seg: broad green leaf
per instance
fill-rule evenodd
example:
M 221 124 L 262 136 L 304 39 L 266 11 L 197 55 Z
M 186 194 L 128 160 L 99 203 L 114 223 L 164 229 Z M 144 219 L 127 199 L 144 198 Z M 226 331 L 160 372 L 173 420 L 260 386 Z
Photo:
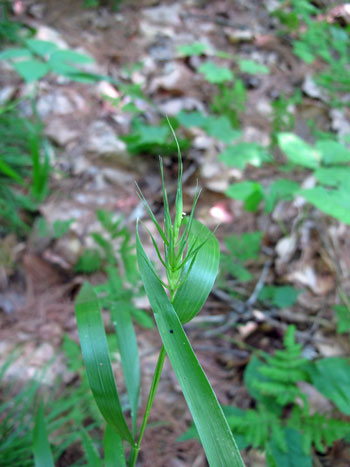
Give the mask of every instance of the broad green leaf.
M 220 406 L 207 378 L 204 373 L 192 349 L 178 317 L 163 288 L 150 261 L 143 248 L 137 231 L 136 241 L 138 262 L 145 289 L 151 305 L 162 341 L 179 383 L 195 423 L 209 463 L 211 467 L 238 466 L 244 465 L 229 427 Z
M 232 277 L 236 278 L 240 282 L 250 282 L 253 278 L 252 274 L 249 271 L 244 265 L 237 261 L 233 259 L 228 255 L 222 253 L 221 260 L 221 271 L 225 274 L 229 273 Z
M 14 62 L 12 65 L 21 77 L 28 83 L 38 80 L 44 76 L 50 71 L 49 66 L 45 63 L 35 59 L 26 60 L 18 62 Z
M 270 71 L 269 68 L 252 60 L 246 59 L 240 59 L 238 63 L 241 71 L 244 73 L 253 74 L 253 75 L 258 74 L 269 74 Z
M 286 155 L 289 160 L 294 163 L 302 166 L 307 168 L 314 169 L 318 167 L 320 162 L 321 157 L 318 151 L 304 141 L 300 138 L 292 133 L 279 133 L 277 137 L 280 148 Z
M 110 310 L 118 341 L 124 377 L 131 409 L 133 432 L 135 437 L 136 431 L 137 412 L 139 400 L 140 386 L 140 364 L 136 337 L 130 313 L 129 304 L 121 300 L 111 304 Z M 109 267 L 107 271 L 112 294 L 113 296 L 113 288 L 118 288 L 118 284 L 121 282 L 118 277 L 115 268 Z M 121 291 L 115 290 L 116 296 Z M 122 289 L 122 284 L 119 285 Z
M 26 39 L 26 44 L 31 51 L 40 56 L 45 56 L 57 49 L 57 45 L 55 43 L 43 40 L 35 39 L 28 39 L 27 41 Z
M 176 117 L 180 125 L 184 126 L 186 128 L 197 127 L 201 127 L 203 128 L 206 123 L 208 119 L 203 113 L 196 111 L 191 112 L 187 112 L 181 111 Z
M 57 50 L 52 54 L 50 58 L 52 62 L 60 62 L 67 63 L 84 64 L 93 63 L 94 61 L 91 57 L 85 54 L 71 50 L 67 49 L 61 49 Z
M 75 219 L 70 219 L 66 220 L 58 220 L 54 221 L 52 228 L 53 227 L 54 238 L 60 238 L 66 234 L 69 230 L 72 223 L 74 223 Z
M 241 136 L 241 132 L 233 128 L 229 120 L 226 116 L 206 116 L 199 112 L 185 112 L 181 111 L 176 117 L 178 123 L 186 128 L 199 127 L 206 131 L 208 135 L 220 140 L 227 144 L 232 143 L 236 139 Z
M 225 67 L 221 67 L 212 62 L 207 61 L 200 66 L 198 71 L 203 74 L 208 81 L 215 84 L 218 84 L 233 80 L 234 76 L 232 72 L 229 68 Z
M 260 250 L 261 249 L 262 233 L 261 231 L 257 231 L 253 232 L 249 232 L 239 235 L 235 235 L 235 234 L 225 237 L 225 245 L 229 251 L 230 255 L 244 262 L 250 259 L 258 259 Z
M 208 47 L 206 44 L 198 42 L 193 42 L 195 43 L 179 46 L 177 47 L 177 51 L 183 56 L 197 56 L 201 55 L 205 52 L 208 51 Z
M 144 125 L 140 124 L 137 129 L 138 133 L 138 144 L 164 144 L 170 135 L 169 128 L 166 126 L 156 126 Z
M 129 152 L 134 153 L 147 152 L 159 154 L 160 152 L 164 155 L 169 153 L 177 149 L 176 145 L 171 139 L 170 141 L 171 132 L 168 124 L 161 124 L 157 126 L 153 126 L 143 123 L 139 120 L 135 119 L 132 124 L 132 132 L 121 139 L 127 143 Z M 188 144 L 187 140 L 180 140 L 179 143 L 182 148 Z
M 258 297 L 261 300 L 265 300 L 278 307 L 279 308 L 283 308 L 294 305 L 296 303 L 298 296 L 301 292 L 290 286 L 264 286 L 261 290 Z
M 314 365 L 306 367 L 310 375 L 312 383 L 323 395 L 329 399 L 346 415 L 350 415 L 350 360 L 346 358 L 336 357 L 330 357 L 316 361 Z
M 344 185 L 344 186 L 348 185 L 350 178 L 350 167 L 319 167 L 314 173 L 314 175 L 319 182 L 320 183 L 327 186 L 332 186 L 337 187 L 340 185 Z
M 25 58 L 32 57 L 32 55 L 29 50 L 20 48 L 13 48 L 4 51 L 0 53 L 0 60 L 8 60 L 16 58 L 20 58 L 24 57 Z
M 287 444 L 287 452 L 283 452 L 273 438 L 268 444 L 267 449 L 268 467 L 312 467 L 312 460 L 311 456 L 304 453 L 302 447 L 302 434 L 293 429 L 287 428 L 285 430 L 285 436 Z
M 293 199 L 293 196 L 300 187 L 297 183 L 291 180 L 283 179 L 278 179 L 273 182 L 270 186 L 268 191 L 265 196 L 265 212 L 272 212 L 276 203 L 281 200 L 289 201 Z
M 229 144 L 241 136 L 241 132 L 233 128 L 229 120 L 226 116 L 223 115 L 218 117 L 216 116 L 211 116 L 207 117 L 207 119 L 205 123 L 202 127 L 207 133 L 210 136 L 224 142 L 224 143 Z
M 122 440 L 112 427 L 107 423 L 104 436 L 104 452 L 105 454 L 104 458 L 105 462 L 105 467 L 126 467 L 126 462 L 124 450 Z
M 114 378 L 110 360 L 107 341 L 101 314 L 98 299 L 92 287 L 89 283 L 85 283 L 80 291 L 76 301 L 76 316 L 83 357 L 87 372 L 92 393 L 101 412 L 105 419 L 122 438 L 133 444 L 133 439 L 125 420 L 119 398 Z
M 340 305 L 334 305 L 333 308 L 336 312 L 337 316 L 337 332 L 341 334 L 342 333 L 350 332 L 350 312 L 346 306 Z
M 36 414 L 33 435 L 33 447 L 34 461 L 35 467 L 54 467 L 54 462 L 48 438 L 45 420 L 44 411 L 44 407 L 43 403 L 41 403 Z
M 336 141 L 330 140 L 321 140 L 316 143 L 315 147 L 320 154 L 322 162 L 327 165 L 332 165 L 342 163 L 350 162 L 350 150 L 340 143 Z
M 316 207 L 327 214 L 336 218 L 346 224 L 350 224 L 350 212 L 349 208 L 350 204 L 350 189 L 346 189 L 341 186 L 339 190 L 327 190 L 320 186 L 310 189 L 300 190 L 297 194 L 301 196 Z
M 263 186 L 260 183 L 251 181 L 245 181 L 243 182 L 238 182 L 229 186 L 225 193 L 228 197 L 239 200 L 244 201 L 244 206 L 246 210 L 251 211 L 256 211 L 258 207 L 264 196 Z
M 80 65 L 92 63 L 95 61 L 87 55 L 70 50 L 64 50 L 60 49 L 55 51 L 51 54 L 47 63 L 53 71 L 59 74 L 68 75 L 72 74 L 74 79 L 78 78 L 79 70 L 75 65 Z M 91 80 L 93 76 L 93 74 L 86 73 L 85 78 Z
M 227 165 L 230 167 L 235 167 L 243 170 L 248 163 L 256 167 L 260 166 L 265 162 L 271 160 L 271 157 L 265 149 L 265 148 L 260 145 L 256 143 L 249 143 L 243 142 L 227 147 L 219 156 L 219 160 L 223 161 Z
M 190 268 L 190 260 L 184 267 L 186 273 L 190 269 L 190 271 L 185 281 L 179 288 L 174 298 L 173 306 L 182 324 L 189 322 L 200 310 L 205 302 L 213 286 L 218 270 L 220 254 L 220 249 L 218 241 L 208 228 L 196 220 L 193 220 L 191 231 L 189 238 L 189 249 L 193 244 L 198 246 L 202 243 L 205 242 L 198 252 L 191 268 Z

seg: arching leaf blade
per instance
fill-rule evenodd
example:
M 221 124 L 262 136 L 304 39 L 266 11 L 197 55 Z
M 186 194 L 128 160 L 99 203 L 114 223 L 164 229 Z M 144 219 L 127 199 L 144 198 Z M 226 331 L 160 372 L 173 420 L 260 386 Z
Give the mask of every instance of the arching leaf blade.
M 173 306 L 180 320 L 183 324 L 188 322 L 199 312 L 206 300 L 213 286 L 218 271 L 220 255 L 220 249 L 218 240 L 208 228 L 197 220 L 193 220 L 191 231 L 189 237 L 189 250 L 195 241 L 198 246 L 202 243 L 205 242 L 199 250 L 185 282 L 179 288 L 174 298 Z M 184 267 L 185 273 L 190 266 L 190 260 Z
M 77 298 L 75 308 L 81 347 L 91 389 L 96 402 L 104 418 L 116 431 L 123 439 L 127 440 L 130 444 L 135 444 L 123 414 L 114 378 L 110 360 L 107 341 L 99 305 L 98 299 L 92 287 L 89 283 L 85 283 L 81 289 Z
M 135 437 L 136 431 L 136 425 L 140 388 L 140 366 L 138 350 L 136 336 L 131 317 L 130 310 L 125 307 L 125 302 L 114 303 L 111 307 L 111 314 L 117 336 L 126 386 L 131 409 L 133 434 Z
M 143 248 L 137 231 L 136 243 L 138 263 L 145 289 L 151 305 L 164 346 L 178 380 L 195 423 L 209 463 L 211 467 L 244 466 L 242 459 L 224 415 L 213 390 L 197 359 L 185 334 L 179 319 L 162 286 L 156 276 L 153 268 Z

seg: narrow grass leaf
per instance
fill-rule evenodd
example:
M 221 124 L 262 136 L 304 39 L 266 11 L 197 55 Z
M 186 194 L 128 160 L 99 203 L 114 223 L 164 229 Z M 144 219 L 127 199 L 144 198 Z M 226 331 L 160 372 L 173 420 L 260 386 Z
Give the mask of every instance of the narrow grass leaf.
M 83 357 L 87 372 L 91 389 L 97 404 L 104 418 L 117 432 L 123 438 L 133 445 L 133 439 L 123 414 L 114 378 L 110 360 L 107 341 L 99 305 L 98 299 L 92 287 L 89 283 L 85 283 L 80 291 L 76 301 L 76 315 L 81 346 Z
M 171 131 L 174 137 L 176 144 L 178 156 L 178 175 L 177 190 L 175 204 L 176 211 L 175 215 L 174 230 L 174 236 L 175 240 L 177 239 L 182 219 L 183 207 L 182 181 L 183 167 L 180 148 L 179 143 L 174 130 L 168 118 L 167 119 L 168 123 Z
M 218 270 L 220 254 L 220 249 L 218 241 L 208 228 L 196 220 L 193 219 L 191 231 L 189 237 L 189 250 L 195 242 L 199 245 L 203 242 L 205 242 L 196 254 L 194 262 L 191 266 L 189 262 L 183 266 L 186 274 L 186 269 L 191 268 L 187 277 L 176 293 L 173 305 L 178 316 L 181 322 L 185 323 L 189 321 L 198 313 L 205 302 L 213 286 Z
M 209 463 L 211 467 L 242 466 L 244 465 L 230 429 L 220 406 L 207 378 L 204 373 L 192 349 L 176 313 L 159 281 L 155 277 L 153 268 L 144 250 L 137 231 L 136 244 L 139 267 L 147 295 L 150 301 L 163 343 L 181 387 L 195 423 Z
M 33 436 L 33 447 L 34 461 L 35 467 L 54 467 L 54 462 L 48 438 L 47 433 L 45 420 L 44 415 L 44 405 L 41 403 L 35 417 L 35 422 Z
M 86 466 L 89 467 L 102 467 L 102 462 L 98 454 L 91 438 L 87 432 L 86 430 L 82 429 L 81 434 L 82 439 L 82 443 L 86 457 Z
M 1 172 L 17 182 L 21 184 L 23 183 L 23 180 L 21 176 L 7 164 L 4 161 L 0 160 L 0 174 Z
M 132 430 L 134 437 L 136 434 L 136 425 L 140 388 L 140 364 L 136 336 L 131 317 L 130 310 L 122 300 L 118 302 L 113 303 L 110 310 L 118 341 L 121 360 L 128 396 L 131 409 L 132 421 Z M 115 283 L 113 276 L 117 274 L 113 268 L 109 268 L 108 271 L 109 282 L 112 288 Z
M 144 204 L 149 215 L 152 221 L 156 227 L 163 240 L 165 244 L 168 244 L 168 241 L 161 227 L 157 221 L 150 207 L 141 190 L 137 183 L 136 182 L 137 192 L 137 193 L 140 199 Z
M 104 438 L 105 467 L 126 467 L 126 462 L 124 450 L 122 440 L 112 427 L 108 423 L 106 426 Z
M 162 187 L 163 195 L 164 209 L 165 227 L 166 235 L 170 238 L 172 226 L 170 212 L 169 207 L 168 198 L 165 186 L 164 177 L 164 172 L 163 161 L 161 157 L 160 160 L 160 167 L 161 173 Z

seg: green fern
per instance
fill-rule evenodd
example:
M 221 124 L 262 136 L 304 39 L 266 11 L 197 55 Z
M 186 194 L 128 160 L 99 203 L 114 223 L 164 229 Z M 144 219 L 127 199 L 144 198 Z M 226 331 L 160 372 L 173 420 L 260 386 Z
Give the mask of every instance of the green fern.
M 350 439 L 350 424 L 346 421 L 328 417 L 320 413 L 311 414 L 306 395 L 297 387 L 300 381 L 313 382 L 312 375 L 319 362 L 311 362 L 302 357 L 302 345 L 295 342 L 295 326 L 289 326 L 284 337 L 284 348 L 275 352 L 273 356 L 264 356 L 265 364 L 254 355 L 245 370 L 244 379 L 248 391 L 256 404 L 256 408 L 244 411 L 235 407 L 223 407 L 230 427 L 242 450 L 250 446 L 266 452 L 267 465 L 277 467 L 284 465 L 300 465 L 311 467 L 312 463 L 311 453 L 313 447 L 319 452 L 323 453 L 336 441 L 343 439 Z M 185 434 L 181 436 L 180 440 L 190 439 L 196 436 L 196 430 L 192 426 Z M 348 366 L 338 363 L 339 368 L 338 379 Z M 318 384 L 322 383 L 321 373 L 317 373 L 319 377 Z M 328 370 L 324 377 L 330 375 Z
M 322 453 L 325 453 L 327 447 L 332 445 L 336 441 L 344 438 L 350 436 L 350 426 L 349 422 L 333 418 L 329 418 L 322 414 L 316 413 L 312 415 L 308 413 L 307 415 L 297 406 L 295 406 L 287 423 L 288 426 L 297 430 L 303 434 L 302 441 L 303 449 L 305 453 L 309 453 L 312 445 L 315 445 L 316 450 Z
M 100 251 L 96 249 L 86 249 L 82 255 L 79 258 L 74 268 L 76 273 L 80 273 L 91 274 L 101 269 L 102 265 L 102 259 Z
M 273 436 L 281 450 L 286 451 L 287 447 L 282 424 L 280 418 L 263 406 L 259 405 L 256 410 L 249 410 L 245 411 L 243 416 L 235 415 L 227 416 L 230 427 L 235 435 L 239 434 L 244 435 L 247 444 L 255 448 L 265 449 L 267 443 Z
M 295 326 L 289 326 L 284 337 L 284 349 L 276 351 L 274 356 L 267 356 L 267 364 L 260 367 L 259 372 L 269 380 L 265 381 L 256 381 L 253 386 L 265 396 L 273 396 L 278 404 L 282 406 L 295 402 L 296 398 L 300 397 L 304 402 L 305 406 L 308 404 L 305 396 L 300 390 L 296 383 L 300 381 L 308 381 L 309 377 L 304 367 L 310 362 L 301 356 L 302 348 L 301 344 L 295 343 Z

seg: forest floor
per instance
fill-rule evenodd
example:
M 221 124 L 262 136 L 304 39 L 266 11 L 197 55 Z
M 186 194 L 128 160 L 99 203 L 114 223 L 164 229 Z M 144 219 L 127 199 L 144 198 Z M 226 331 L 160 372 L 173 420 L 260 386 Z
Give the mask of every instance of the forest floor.
M 63 335 L 79 341 L 74 312 L 74 300 L 84 279 L 98 285 L 103 279 L 102 273 L 87 275 L 74 273 L 74 266 L 83 249 L 92 245 L 90 234 L 100 228 L 96 218 L 96 209 L 108 210 L 122 216 L 134 239 L 136 217 L 141 217 L 151 230 L 146 213 L 137 195 L 134 180 L 138 183 L 158 218 L 162 216 L 162 198 L 158 156 L 144 153 L 130 155 L 121 137 L 130 134 L 133 114 L 123 111 L 119 99 L 127 100 L 120 89 L 106 80 L 93 84 L 77 83 L 49 75 L 38 82 L 37 110 L 44 124 L 44 131 L 54 148 L 52 178 L 49 197 L 40 205 L 40 215 L 48 225 L 73 219 L 67 234 L 57 239 L 40 237 L 36 223 L 28 238 L 20 241 L 13 233 L 0 240 L 11 259 L 0 271 L 0 353 L 4 362 L 14 348 L 21 347 L 21 356 L 12 366 L 8 377 L 19 376 L 24 383 L 56 355 L 46 375 L 48 387 L 59 375 L 67 385 L 73 380 L 61 350 Z M 221 403 L 247 409 L 252 406 L 252 400 L 243 383 L 243 374 L 253 348 L 270 353 L 281 347 L 287 325 L 296 324 L 297 338 L 304 346 L 304 355 L 324 357 L 349 355 L 349 341 L 345 334 L 337 334 L 332 306 L 338 302 L 339 290 L 350 295 L 350 228 L 321 213 L 304 219 L 295 201 L 277 205 L 272 214 L 245 211 L 242 202 L 227 197 L 224 193 L 234 180 L 254 180 L 266 185 L 277 177 L 277 168 L 248 166 L 244 171 L 229 168 L 217 158 L 222 143 L 209 136 L 190 130 L 182 136 L 190 140 L 190 146 L 183 152 L 185 211 L 190 211 L 197 179 L 202 190 L 195 216 L 213 230 L 221 222 L 216 233 L 223 251 L 227 253 L 226 236 L 262 231 L 262 248 L 258 258 L 245 263 L 253 278 L 245 284 L 226 277 L 240 294 L 234 297 L 217 285 L 198 317 L 185 327 L 192 345 Z M 271 2 L 230 0 L 202 1 L 123 1 L 116 13 L 107 7 L 84 9 L 78 0 L 24 0 L 17 3 L 17 19 L 36 29 L 38 38 L 62 44 L 92 56 L 95 62 L 88 71 L 112 77 L 128 84 L 140 84 L 149 101 L 142 101 L 144 122 L 156 126 L 165 115 L 172 117 L 182 110 L 207 111 L 216 87 L 204 79 L 198 68 L 204 59 L 201 55 L 185 57 L 178 53 L 178 46 L 199 42 L 242 59 L 252 59 L 269 67 L 271 73 L 255 75 L 243 74 L 241 78 L 247 90 L 247 102 L 239 117 L 243 140 L 268 147 L 271 141 L 272 102 L 281 95 L 290 96 L 298 89 L 303 93 L 302 101 L 288 108 L 295 122 L 294 133 L 312 143 L 313 137 L 308 122 L 311 118 L 318 130 L 340 132 L 349 124 L 348 108 L 340 117 L 307 85 L 312 69 L 294 56 L 290 42 L 277 35 L 277 20 L 268 12 Z M 166 362 L 140 456 L 140 467 L 165 467 L 205 466 L 206 462 L 203 450 L 197 440 L 175 441 L 191 424 L 191 417 L 170 364 Z M 142 403 L 144 407 L 161 343 L 157 331 L 136 324 L 142 371 Z M 265 284 L 288 285 L 301 292 L 294 304 L 281 308 L 265 309 L 254 294 Z M 0 86 L 21 97 L 31 90 L 7 67 L 0 74 Z M 346 466 L 350 464 L 349 454 L 344 445 L 329 449 L 318 465 Z M 166 176 L 169 193 L 174 193 L 178 157 L 175 153 L 165 157 Z M 265 466 L 265 456 L 254 448 L 243 454 L 247 466 Z M 309 396 L 316 410 L 326 402 L 311 390 Z M 58 465 L 71 465 L 75 453 L 66 453 Z M 302 183 L 308 178 L 300 172 L 290 176 Z M 136 304 L 150 311 L 146 300 L 140 297 Z M 24 100 L 22 111 L 30 115 L 30 107 Z M 121 373 L 120 363 L 114 362 L 115 371 Z M 149 243 L 146 250 L 156 259 Z

